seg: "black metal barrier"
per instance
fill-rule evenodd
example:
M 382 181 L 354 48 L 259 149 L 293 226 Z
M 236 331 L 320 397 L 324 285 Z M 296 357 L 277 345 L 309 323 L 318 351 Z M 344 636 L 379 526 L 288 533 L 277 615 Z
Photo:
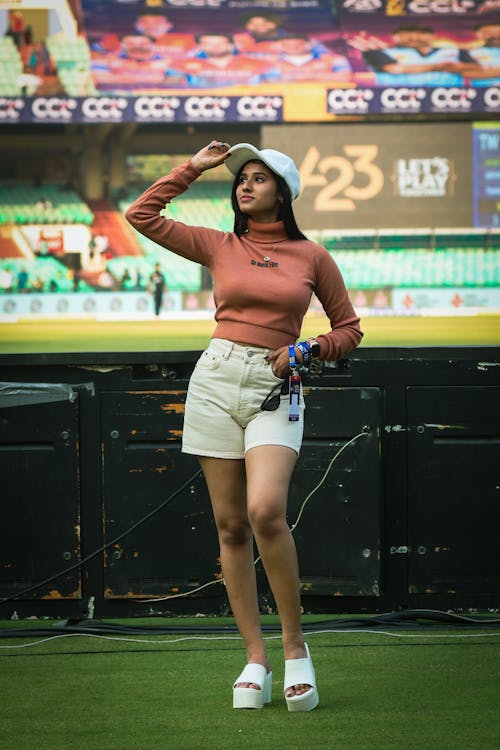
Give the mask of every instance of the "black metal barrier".
M 162 614 L 227 613 L 228 605 L 220 569 L 217 540 L 207 490 L 195 459 L 180 452 L 185 391 L 199 352 L 0 356 L 0 618 L 36 616 L 72 617 Z M 500 605 L 500 348 L 361 348 L 341 362 L 318 364 L 304 379 L 306 406 L 305 439 L 290 488 L 289 517 L 299 553 L 304 611 L 315 612 L 378 612 L 402 609 L 497 609 Z M 275 609 L 261 564 L 256 565 L 263 612 Z

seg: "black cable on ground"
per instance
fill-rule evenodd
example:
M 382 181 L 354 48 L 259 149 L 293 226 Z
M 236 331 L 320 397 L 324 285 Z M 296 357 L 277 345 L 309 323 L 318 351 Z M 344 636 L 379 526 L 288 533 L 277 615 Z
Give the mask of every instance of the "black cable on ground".
M 0 600 L 0 605 L 24 596 L 79 568 L 128 535 L 148 520 L 155 515 L 167 505 L 202 473 L 200 468 L 188 480 L 155 508 L 125 531 L 73 565 L 63 570 L 28 588 Z
M 479 628 L 496 629 L 500 627 L 500 619 L 487 617 L 469 616 L 432 610 L 407 610 L 377 615 L 326 620 L 304 624 L 303 629 L 305 634 L 328 630 L 356 631 L 365 630 L 390 629 L 405 630 L 416 629 L 429 631 L 451 625 L 464 627 L 471 630 Z M 236 625 L 219 625 L 215 624 L 195 625 L 175 625 L 159 627 L 151 626 L 133 626 L 95 620 L 84 620 L 78 621 L 68 620 L 54 623 L 51 627 L 19 628 L 0 629 L 0 638 L 19 638 L 61 635 L 61 634 L 104 635 L 110 634 L 126 636 L 137 635 L 155 636 L 177 634 L 193 635 L 220 634 L 238 634 Z M 280 625 L 263 625 L 263 633 L 281 633 Z

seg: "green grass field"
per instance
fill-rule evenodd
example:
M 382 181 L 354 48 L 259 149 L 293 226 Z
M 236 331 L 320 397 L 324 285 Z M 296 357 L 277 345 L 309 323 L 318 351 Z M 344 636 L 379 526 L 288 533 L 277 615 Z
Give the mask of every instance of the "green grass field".
M 499 632 L 471 631 L 439 630 L 439 634 L 401 633 L 399 637 L 371 632 L 341 632 L 307 635 L 315 666 L 321 705 L 311 713 L 288 714 L 282 695 L 283 657 L 279 638 L 267 641 L 273 669 L 273 702 L 258 712 L 231 709 L 231 684 L 245 663 L 242 642 L 233 636 L 217 640 L 212 636 L 174 642 L 175 636 L 138 636 L 136 641 L 119 637 L 103 640 L 88 636 L 63 637 L 23 649 L 18 646 L 41 639 L 0 639 L 0 682 L 2 686 L 1 745 L 3 750 L 31 750 L 37 746 L 57 750 L 276 750 L 491 750 L 499 746 L 500 716 L 498 709 L 498 678 L 500 667 Z M 172 623 L 155 620 L 148 624 L 153 628 Z M 18 622 L 22 627 L 39 627 L 40 623 Z
M 91 320 L 24 320 L 14 323 L 0 323 L 0 353 L 126 352 L 199 350 L 204 348 L 214 328 L 213 320 L 164 320 L 107 322 Z M 472 316 L 436 317 L 373 317 L 362 320 L 364 335 L 362 346 L 455 346 L 480 345 L 495 346 L 500 345 L 500 315 L 485 315 Z M 321 333 L 328 329 L 325 319 L 321 317 L 308 316 L 305 320 L 302 333 L 304 337 Z

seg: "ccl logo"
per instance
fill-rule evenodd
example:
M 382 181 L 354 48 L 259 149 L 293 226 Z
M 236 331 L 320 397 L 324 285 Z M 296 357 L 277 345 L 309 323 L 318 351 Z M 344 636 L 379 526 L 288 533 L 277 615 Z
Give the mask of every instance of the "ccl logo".
M 236 109 L 241 118 L 248 120 L 252 119 L 259 120 L 276 120 L 281 112 L 283 101 L 282 97 L 276 96 L 244 96 L 237 99 Z
M 410 13 L 421 14 L 428 14 L 432 13 L 439 14 L 466 14 L 470 10 L 474 10 L 476 5 L 475 0 L 413 0 L 408 4 L 407 8 Z
M 328 91 L 328 108 L 329 112 L 337 113 L 343 111 L 350 112 L 367 112 L 374 95 L 373 91 L 369 89 L 363 89 L 333 89 Z
M 180 99 L 177 97 L 163 97 L 157 96 L 149 97 L 138 97 L 134 103 L 134 110 L 138 118 L 145 120 L 174 120 L 176 112 L 180 105 Z
M 94 121 L 108 121 L 113 120 L 117 121 L 123 119 L 123 112 L 127 107 L 127 100 L 123 97 L 112 98 L 110 97 L 90 97 L 82 101 L 82 114 L 86 119 Z
M 7 120 L 16 121 L 20 119 L 21 111 L 24 109 L 25 103 L 22 99 L 16 99 L 0 98 L 0 120 Z
M 434 89 L 431 93 L 431 102 L 436 109 L 443 110 L 471 110 L 472 102 L 476 97 L 478 92 L 471 88 L 462 88 L 454 87 L 448 88 L 441 87 Z
M 491 88 L 487 88 L 484 93 L 484 104 L 487 109 L 497 111 L 500 109 L 500 87 L 493 87 Z
M 77 107 L 77 103 L 76 99 L 69 98 L 49 97 L 40 97 L 34 99 L 32 103 L 32 113 L 35 118 L 39 120 L 58 120 L 69 121 L 73 119 L 73 114 Z
M 188 118 L 206 120 L 216 120 L 220 121 L 225 119 L 226 111 L 230 105 L 230 99 L 226 97 L 200 96 L 193 96 L 187 98 L 184 103 L 184 110 Z
M 421 111 L 422 102 L 426 96 L 426 89 L 420 88 L 415 89 L 402 87 L 400 88 L 387 88 L 382 91 L 380 99 L 382 105 L 386 110 L 397 111 Z

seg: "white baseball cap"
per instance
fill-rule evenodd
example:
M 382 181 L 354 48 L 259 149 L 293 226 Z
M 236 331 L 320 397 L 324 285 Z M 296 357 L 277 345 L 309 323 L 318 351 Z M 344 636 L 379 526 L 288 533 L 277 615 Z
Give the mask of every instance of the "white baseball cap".
M 251 144 L 245 143 L 240 143 L 231 147 L 224 163 L 232 174 L 237 175 L 241 167 L 250 160 L 260 160 L 272 171 L 283 178 L 288 186 L 293 200 L 300 194 L 300 177 L 299 172 L 293 160 L 285 154 L 279 151 L 272 149 L 265 149 L 259 150 Z

